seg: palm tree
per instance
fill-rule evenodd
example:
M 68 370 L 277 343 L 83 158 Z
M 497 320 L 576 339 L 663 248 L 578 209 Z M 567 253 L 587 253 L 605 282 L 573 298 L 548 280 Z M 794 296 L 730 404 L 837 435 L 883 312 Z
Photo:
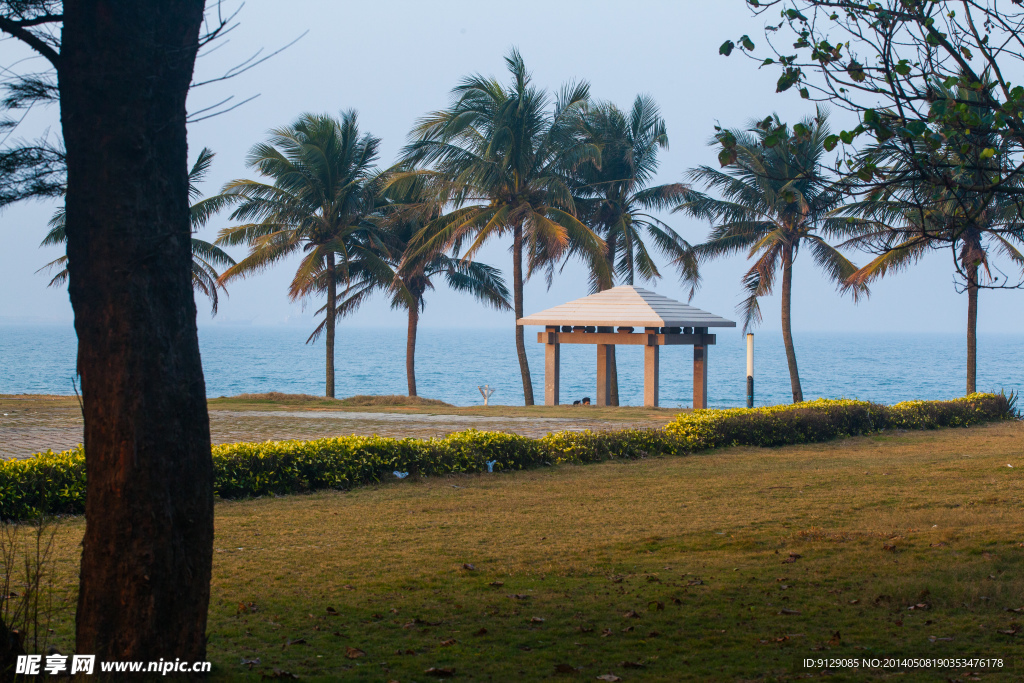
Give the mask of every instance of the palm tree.
M 464 239 L 473 238 L 462 258 L 471 258 L 492 236 L 512 235 L 514 313 L 517 319 L 523 316 L 523 282 L 542 264 L 539 254 L 557 258 L 575 241 L 585 253 L 599 260 L 604 247 L 602 240 L 577 218 L 569 173 L 581 163 L 600 158 L 597 148 L 579 139 L 576 116 L 588 100 L 589 87 L 584 83 L 563 86 L 550 111 L 548 94 L 532 84 L 521 55 L 514 49 L 505 60 L 513 81 L 507 88 L 494 79 L 471 75 L 452 91 L 452 106 L 423 117 L 413 129 L 412 140 L 403 151 L 403 163 L 421 168 L 411 172 L 436 178 L 439 198 L 451 202 L 454 210 L 431 221 L 414 243 L 414 248 L 429 253 L 460 251 Z M 522 326 L 516 326 L 516 344 L 526 405 L 533 405 L 534 400 Z M 530 256 L 527 273 L 523 272 L 524 250 Z
M 583 142 L 601 150 L 600 163 L 590 161 L 579 166 L 575 174 L 578 185 L 574 189 L 584 219 L 606 244 L 603 269 L 591 269 L 591 291 L 601 291 L 614 286 L 615 280 L 632 286 L 636 279 L 657 280 L 661 275 L 648 244 L 644 241 L 645 235 L 659 252 L 678 264 L 686 263 L 690 245 L 670 227 L 651 213 L 678 205 L 685 197 L 688 189 L 684 184 L 676 183 L 649 186 L 659 166 L 658 153 L 669 146 L 666 125 L 654 100 L 643 95 L 637 96 L 628 115 L 611 103 L 600 103 L 587 107 L 580 115 Z M 610 360 L 612 405 L 619 405 L 614 348 Z
M 896 273 L 916 262 L 927 252 L 950 248 L 955 252 L 957 274 L 968 294 L 966 380 L 966 393 L 976 392 L 978 295 L 983 286 L 997 284 L 998 276 L 993 274 L 992 255 L 998 254 L 1008 259 L 1024 274 L 1024 222 L 1021 218 L 1019 200 L 1007 193 L 972 193 L 962 188 L 989 184 L 1008 175 L 1006 165 L 1010 155 L 1005 143 L 990 132 L 994 129 L 989 112 L 969 105 L 979 100 L 980 94 L 976 89 L 958 87 L 951 90 L 938 83 L 933 83 L 940 99 L 967 104 L 968 112 L 979 119 L 969 132 L 949 137 L 942 148 L 934 152 L 946 159 L 957 181 L 942 187 L 910 180 L 885 185 L 869 194 L 864 200 L 847 205 L 839 213 L 858 219 L 862 233 L 846 242 L 877 254 L 875 258 L 848 278 L 848 286 L 865 285 L 884 276 Z M 895 162 L 892 167 L 897 176 L 911 178 L 894 155 L 888 153 L 884 142 L 867 151 L 874 160 Z M 1021 186 L 1021 178 L 1013 175 L 1006 185 Z M 981 82 L 991 90 L 993 86 L 986 73 Z M 999 152 L 986 154 L 986 149 Z
M 192 281 L 194 289 L 206 295 L 211 301 L 212 314 L 216 316 L 219 301 L 217 289 L 227 290 L 218 281 L 217 267 L 231 267 L 236 263 L 228 254 L 215 245 L 193 236 L 191 240 L 192 254 Z M 190 197 L 193 202 L 191 209 L 192 233 L 196 233 L 205 226 L 217 209 L 216 201 L 207 200 L 195 202 L 201 195 L 197 185 L 205 178 L 215 154 L 207 148 L 203 148 L 188 175 Z M 40 246 L 55 246 L 66 244 L 65 221 L 65 211 L 61 207 L 49 221 L 50 230 Z M 57 270 L 47 286 L 61 286 L 68 280 L 67 258 L 65 254 L 45 265 L 41 270 Z
M 825 274 L 840 286 L 858 269 L 824 238 L 849 235 L 854 229 L 849 222 L 828 215 L 842 203 L 843 195 L 836 186 L 824 178 L 821 168 L 825 138 L 829 135 L 826 114 L 820 110 L 815 118 L 800 122 L 801 135 L 792 136 L 775 115 L 742 131 L 723 131 L 710 144 L 721 145 L 728 161 L 724 171 L 702 166 L 689 172 L 690 179 L 720 193 L 720 199 L 695 191 L 676 209 L 713 223 L 708 241 L 694 247 L 693 255 L 698 263 L 743 251 L 755 262 L 742 278 L 747 297 L 739 307 L 745 330 L 762 320 L 758 298 L 772 293 L 776 276 L 781 268 L 781 322 L 794 403 L 803 401 L 791 326 L 792 267 L 800 247 L 806 245 Z M 688 275 L 695 287 L 699 280 L 695 270 Z M 734 140 L 735 146 L 725 144 Z
M 349 294 L 343 306 L 353 308 L 376 291 L 383 290 L 389 294 L 392 308 L 407 310 L 406 374 L 409 396 L 416 396 L 415 354 L 419 318 L 425 307 L 426 292 L 435 288 L 435 281 L 441 276 L 453 290 L 472 295 L 483 303 L 501 310 L 511 310 L 508 300 L 510 294 L 498 269 L 480 262 L 459 258 L 445 253 L 418 250 L 410 246 L 426 224 L 440 216 L 441 207 L 430 201 L 423 201 L 414 194 L 422 194 L 422 186 L 418 183 L 412 188 L 413 193 L 391 203 L 383 221 L 385 239 L 390 251 L 389 264 L 395 271 L 394 275 L 360 269 L 350 270 Z M 389 194 L 394 196 L 394 186 Z
M 310 336 L 307 344 L 324 334 L 326 343 L 326 397 L 335 397 L 334 349 L 336 320 L 353 309 L 360 299 L 339 302 L 338 287 L 346 288 L 353 270 L 376 272 L 381 279 L 394 274 L 386 263 L 389 252 L 375 221 L 369 220 L 379 209 L 379 193 L 388 176 L 375 167 L 380 140 L 370 134 L 360 134 L 355 110 L 343 112 L 340 120 L 327 115 L 303 114 L 292 125 L 273 130 L 268 142 L 253 146 L 246 163 L 270 182 L 242 179 L 226 183 L 217 201 L 237 205 L 230 218 L 244 223 L 220 231 L 216 244 L 249 246 L 249 254 L 221 276 L 220 283 L 257 273 L 294 254 L 303 255 L 288 291 L 292 300 L 305 300 L 316 295 L 326 295 L 326 304 L 316 312 L 325 316 Z

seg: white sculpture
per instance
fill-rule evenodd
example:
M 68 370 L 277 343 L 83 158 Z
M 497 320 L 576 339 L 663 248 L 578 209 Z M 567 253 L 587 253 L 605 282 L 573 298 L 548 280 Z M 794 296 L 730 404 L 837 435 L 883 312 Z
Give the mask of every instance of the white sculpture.
M 491 389 L 487 383 L 485 386 L 478 387 L 480 392 L 483 396 L 484 400 L 484 406 L 489 406 L 489 397 L 495 393 L 496 389 Z

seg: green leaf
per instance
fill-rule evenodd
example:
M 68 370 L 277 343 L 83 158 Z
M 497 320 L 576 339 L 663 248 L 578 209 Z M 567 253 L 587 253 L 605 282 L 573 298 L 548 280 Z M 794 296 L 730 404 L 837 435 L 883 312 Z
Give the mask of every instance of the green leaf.
M 991 159 L 995 155 L 996 151 L 994 148 L 985 148 L 979 155 L 981 160 L 986 160 Z
M 826 151 L 830 152 L 834 150 L 838 144 L 840 138 L 836 135 L 830 135 L 825 138 L 823 145 Z
M 743 48 L 748 51 L 753 51 L 755 48 L 755 46 L 751 39 L 746 35 L 744 35 L 740 38 L 740 42 Z
M 727 56 L 731 55 L 732 52 L 735 47 L 735 43 L 731 40 L 727 40 L 720 47 L 718 52 L 722 55 Z
M 859 83 L 865 81 L 867 76 L 862 65 L 855 60 L 852 59 L 847 69 L 847 72 L 852 80 Z
M 787 67 L 783 74 L 778 79 L 776 92 L 783 92 L 789 89 L 798 82 L 801 76 L 801 70 L 797 67 Z
M 808 88 L 804 87 L 799 89 L 800 96 L 804 99 L 809 99 L 809 93 Z

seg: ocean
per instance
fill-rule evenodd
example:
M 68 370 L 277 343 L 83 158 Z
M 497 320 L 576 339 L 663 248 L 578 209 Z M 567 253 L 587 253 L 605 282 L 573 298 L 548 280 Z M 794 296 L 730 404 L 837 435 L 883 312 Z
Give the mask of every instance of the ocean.
M 964 335 L 940 334 L 825 333 L 796 331 L 795 344 L 805 398 L 856 398 L 886 403 L 915 399 L 948 399 L 964 394 Z M 200 328 L 200 343 L 209 397 L 273 391 L 322 395 L 324 384 L 324 344 L 305 345 L 308 330 L 294 327 L 208 326 Z M 483 404 L 478 387 L 488 383 L 495 391 L 492 404 L 523 405 L 523 397 L 512 329 L 424 329 L 419 332 L 417 359 L 418 394 L 463 406 Z M 71 326 L 0 324 L 0 394 L 34 393 L 73 394 L 76 340 Z M 348 328 L 340 326 L 336 351 L 337 396 L 406 393 L 404 328 Z M 719 331 L 717 344 L 709 351 L 709 406 L 732 407 L 745 405 L 745 339 L 737 329 Z M 1024 387 L 1024 335 L 980 334 L 977 389 L 1019 391 Z M 763 332 L 755 335 L 756 405 L 784 404 L 792 398 L 781 333 Z M 692 404 L 692 348 L 667 346 L 661 353 L 661 406 L 688 407 Z M 561 402 L 595 395 L 595 346 L 562 345 Z M 642 346 L 617 347 L 621 404 L 642 405 L 643 365 Z M 535 342 L 537 328 L 527 328 L 527 346 L 536 399 L 543 401 L 543 346 Z

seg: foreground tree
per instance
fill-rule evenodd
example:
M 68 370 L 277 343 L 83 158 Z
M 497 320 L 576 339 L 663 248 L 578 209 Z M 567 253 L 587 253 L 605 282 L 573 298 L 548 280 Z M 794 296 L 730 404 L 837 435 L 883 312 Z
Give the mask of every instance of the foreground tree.
M 66 218 L 69 292 L 79 344 L 77 365 L 82 387 L 87 479 L 86 524 L 81 561 L 76 628 L 76 650 L 105 660 L 206 659 L 206 628 L 213 547 L 213 503 L 209 429 L 192 287 L 185 104 L 198 45 L 204 6 L 202 0 L 152 0 L 62 3 L 30 0 L 0 3 L 0 30 L 20 40 L 48 60 L 56 70 L 67 171 Z
M 802 121 L 800 134 L 791 137 L 776 116 L 751 124 L 748 130 L 720 131 L 711 145 L 720 145 L 725 171 L 703 166 L 688 172 L 691 180 L 719 193 L 721 199 L 695 191 L 676 209 L 713 223 L 709 239 L 692 250 L 698 263 L 744 251 L 755 262 L 742 279 L 747 296 L 739 308 L 745 329 L 761 321 L 759 298 L 772 293 L 776 278 L 781 270 L 781 323 L 794 403 L 804 400 L 792 335 L 791 312 L 793 263 L 801 247 L 809 247 L 817 265 L 841 288 L 857 268 L 825 239 L 851 235 L 851 223 L 828 215 L 843 202 L 843 194 L 831 183 L 824 180 L 820 168 L 829 131 L 824 113 L 819 112 L 817 118 Z M 690 271 L 689 278 L 695 287 L 698 283 L 698 271 Z
M 979 193 L 962 190 L 964 184 L 985 185 L 992 177 L 1007 174 L 1007 169 L 998 167 L 1011 157 L 1006 154 L 987 154 L 986 150 L 1007 142 L 993 134 L 987 112 L 981 109 L 973 111 L 980 125 L 972 131 L 953 135 L 945 140 L 942 150 L 955 173 L 971 173 L 972 178 L 956 177 L 949 187 L 941 188 L 925 183 L 906 183 L 878 188 L 861 201 L 844 206 L 841 213 L 861 219 L 863 233 L 846 243 L 876 254 L 874 259 L 849 277 L 848 286 L 863 285 L 906 268 L 928 252 L 951 247 L 956 255 L 955 272 L 968 299 L 966 333 L 966 391 L 968 395 L 977 391 L 977 329 L 979 292 L 983 288 L 1009 279 L 993 263 L 995 255 L 1009 260 L 1017 272 L 1016 277 L 1024 279 L 1024 226 L 1016 200 L 1006 193 Z M 948 89 L 936 82 L 935 88 L 940 98 L 966 103 L 969 108 L 984 98 L 978 90 L 959 87 Z M 886 149 L 884 142 L 866 152 L 879 161 L 889 160 L 895 172 L 903 161 L 900 154 Z M 992 80 L 985 78 L 980 85 L 985 88 L 993 88 Z
M 436 182 L 439 194 L 457 207 L 429 224 L 415 248 L 435 253 L 456 249 L 471 236 L 472 240 L 463 258 L 471 258 L 491 237 L 512 236 L 513 295 L 515 319 L 523 318 L 523 286 L 535 268 L 545 264 L 545 259 L 559 259 L 573 242 L 592 259 L 601 261 L 604 245 L 601 239 L 578 219 L 568 176 L 580 163 L 601 158 L 597 148 L 579 139 L 577 116 L 587 101 L 589 89 L 584 83 L 563 87 L 550 111 L 547 93 L 533 85 L 522 57 L 514 50 L 505 60 L 513 81 L 507 88 L 495 80 L 476 75 L 467 78 L 453 90 L 450 108 L 432 113 L 420 120 L 412 132 L 413 140 L 403 151 L 404 162 L 410 165 L 429 165 L 431 170 L 419 172 L 448 182 Z M 526 406 L 535 404 L 522 326 L 515 326 L 515 337 Z M 524 274 L 524 253 L 531 257 Z
M 779 68 L 777 91 L 797 90 L 803 98 L 826 101 L 855 113 L 859 124 L 825 140 L 828 150 L 842 143 L 844 151 L 833 169 L 852 194 L 860 196 L 890 188 L 916 186 L 922 198 L 930 195 L 938 210 L 950 195 L 965 199 L 979 212 L 987 211 L 988 196 L 1001 195 L 1024 211 L 1024 88 L 1013 82 L 1024 64 L 1024 11 L 1018 1 L 1007 3 L 942 0 L 883 0 L 877 3 L 852 0 L 747 0 L 755 15 L 780 18 L 766 29 L 767 47 L 758 48 L 748 36 L 724 43 L 719 51 L 728 55 L 738 48 L 761 65 Z M 948 140 L 981 133 L 993 139 L 983 157 L 967 155 L 952 157 L 946 153 Z M 945 244 L 958 264 L 959 234 L 939 227 L 924 237 L 935 246 Z M 984 278 L 971 282 L 972 287 L 1022 287 L 1024 279 Z M 959 96 L 939 96 L 941 88 L 958 88 Z M 979 222 L 981 215 L 965 217 L 964 226 Z M 970 277 L 962 265 L 956 267 L 961 278 Z M 997 157 L 994 174 L 986 160 Z M 900 236 L 897 232 L 889 243 L 898 245 Z M 918 229 L 930 230 L 926 221 Z
M 235 262 L 228 254 L 215 245 L 194 236 L 220 207 L 215 199 L 194 203 L 190 210 L 193 235 L 191 239 L 193 288 L 210 299 L 212 314 L 216 315 L 219 301 L 218 289 L 225 289 L 219 281 L 218 268 L 234 266 Z M 204 179 L 215 153 L 204 147 L 188 174 L 190 199 L 194 202 L 199 198 L 200 192 L 197 185 Z M 61 207 L 49 222 L 50 229 L 40 246 L 63 246 L 66 242 L 66 211 Z M 43 269 L 56 271 L 48 286 L 61 286 L 68 280 L 67 259 L 65 254 L 49 263 Z
M 589 107 L 579 116 L 583 142 L 600 150 L 600 164 L 592 160 L 579 166 L 575 174 L 577 182 L 574 192 L 584 220 L 606 243 L 602 268 L 590 268 L 592 291 L 602 291 L 614 286 L 616 282 L 632 285 L 638 280 L 657 280 L 661 275 L 651 251 L 656 251 L 678 264 L 687 264 L 690 245 L 669 226 L 654 215 L 655 211 L 671 209 L 685 199 L 687 187 L 681 182 L 650 186 L 659 165 L 658 152 L 668 147 L 667 127 L 654 100 L 646 96 L 637 96 L 628 114 L 611 103 L 598 103 Z M 617 371 L 613 346 L 610 360 L 612 405 L 619 405 Z
M 326 296 L 325 306 L 316 312 L 325 316 L 306 343 L 314 341 L 323 333 L 326 344 L 326 397 L 335 398 L 335 335 L 337 319 L 353 309 L 353 305 L 339 306 L 339 286 L 346 288 L 353 270 L 375 273 L 380 280 L 394 277 L 386 262 L 390 252 L 375 222 L 368 219 L 378 211 L 380 193 L 388 176 L 375 167 L 380 140 L 370 134 L 360 134 L 355 110 L 348 110 L 338 119 L 325 115 L 304 114 L 290 126 L 272 131 L 269 142 L 253 146 L 246 164 L 272 182 L 242 179 L 227 183 L 215 201 L 236 205 L 230 219 L 246 222 L 221 230 L 216 245 L 248 245 L 250 254 L 222 274 L 220 283 L 257 273 L 296 253 L 304 254 L 288 290 L 291 300 L 303 300 L 314 295 Z

